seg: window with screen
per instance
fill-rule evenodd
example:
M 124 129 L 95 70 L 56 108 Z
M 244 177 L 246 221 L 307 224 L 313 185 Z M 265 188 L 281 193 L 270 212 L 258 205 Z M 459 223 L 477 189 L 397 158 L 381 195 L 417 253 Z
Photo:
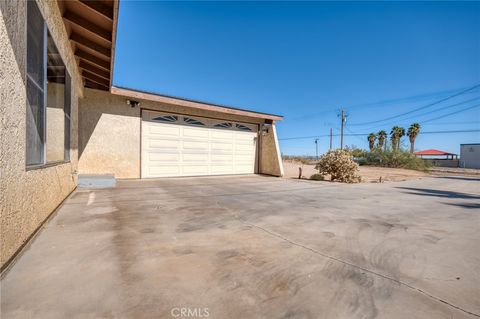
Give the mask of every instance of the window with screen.
M 37 6 L 34 1 L 27 1 L 27 8 L 27 97 L 26 132 L 26 166 L 38 165 L 69 160 L 70 140 L 70 117 L 71 87 L 70 78 L 60 54 Z
M 26 137 L 26 150 L 27 148 L 26 161 L 27 165 L 36 165 L 44 163 L 44 143 L 45 139 L 44 120 L 45 112 L 44 97 L 45 85 L 44 80 L 45 48 L 44 46 L 46 29 L 40 12 L 35 2 L 28 0 L 27 5 L 27 101 L 26 128 L 27 132 Z

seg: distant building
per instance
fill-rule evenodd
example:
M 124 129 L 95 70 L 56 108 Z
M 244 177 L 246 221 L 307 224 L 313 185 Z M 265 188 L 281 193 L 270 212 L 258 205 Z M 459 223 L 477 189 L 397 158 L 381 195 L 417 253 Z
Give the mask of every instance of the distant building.
M 460 147 L 460 167 L 469 168 L 475 168 L 480 169 L 480 143 L 473 143 L 469 144 L 461 144 Z
M 415 152 L 415 156 L 419 157 L 426 161 L 430 162 L 432 166 L 445 167 L 458 167 L 459 165 L 458 155 L 456 154 L 433 149 L 426 150 Z

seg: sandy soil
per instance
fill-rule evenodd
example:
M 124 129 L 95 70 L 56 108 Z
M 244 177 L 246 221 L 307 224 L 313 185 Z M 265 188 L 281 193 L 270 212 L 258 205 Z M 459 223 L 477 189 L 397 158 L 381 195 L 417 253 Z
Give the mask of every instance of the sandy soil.
M 429 176 L 429 174 L 423 172 L 411 170 L 395 168 L 372 167 L 360 166 L 360 174 L 362 178 L 362 182 L 379 182 L 381 177 L 382 182 L 391 182 L 411 180 L 420 179 Z M 299 167 L 302 167 L 302 177 L 307 179 L 313 174 L 317 173 L 313 165 L 299 163 L 301 162 L 284 161 L 285 178 L 298 178 L 299 172 Z

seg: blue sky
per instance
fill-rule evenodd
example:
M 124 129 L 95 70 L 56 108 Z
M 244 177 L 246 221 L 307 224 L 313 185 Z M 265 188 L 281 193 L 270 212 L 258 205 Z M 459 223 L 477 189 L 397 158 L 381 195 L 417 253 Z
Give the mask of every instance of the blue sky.
M 427 106 L 480 83 L 480 2 L 180 2 L 129 1 L 120 1 L 119 21 L 115 56 L 114 85 L 284 115 L 284 121 L 278 122 L 278 132 L 283 154 L 315 155 L 314 138 L 287 140 L 292 137 L 319 136 L 320 153 L 328 149 L 328 134 L 331 126 L 335 135 L 339 133 L 340 121 L 337 115 L 342 107 L 349 113 L 345 134 L 359 134 L 373 132 L 383 129 L 389 132 L 393 125 L 406 126 L 417 120 L 425 131 L 480 129 L 480 94 L 480 87 L 435 105 Z M 420 135 L 415 146 L 419 149 L 433 148 L 458 153 L 460 143 L 480 142 L 480 132 L 470 133 L 431 134 Z M 345 144 L 367 148 L 366 136 L 345 136 Z M 339 137 L 334 136 L 334 146 L 339 146 Z

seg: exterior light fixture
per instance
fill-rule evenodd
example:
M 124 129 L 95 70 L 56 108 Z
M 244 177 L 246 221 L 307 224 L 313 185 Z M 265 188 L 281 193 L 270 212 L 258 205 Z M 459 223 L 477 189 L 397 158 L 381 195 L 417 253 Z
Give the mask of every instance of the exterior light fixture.
M 140 102 L 138 101 L 127 99 L 126 102 L 126 104 L 131 106 L 133 108 L 139 106 L 140 106 Z

